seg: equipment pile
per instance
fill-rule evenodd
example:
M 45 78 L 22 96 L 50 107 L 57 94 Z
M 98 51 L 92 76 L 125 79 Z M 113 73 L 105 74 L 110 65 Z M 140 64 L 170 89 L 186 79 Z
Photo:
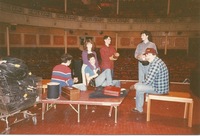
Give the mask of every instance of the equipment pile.
M 7 58 L 2 59 L 0 63 L 0 113 L 5 114 L 9 114 L 15 112 L 19 110 L 23 110 L 31 106 L 33 106 L 39 96 L 40 86 L 41 82 L 41 78 L 33 75 L 29 71 L 27 66 L 23 60 L 16 58 L 7 57 Z

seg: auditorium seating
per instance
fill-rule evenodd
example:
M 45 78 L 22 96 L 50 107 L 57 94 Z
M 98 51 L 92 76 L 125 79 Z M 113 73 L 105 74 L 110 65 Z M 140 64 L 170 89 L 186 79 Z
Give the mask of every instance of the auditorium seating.
M 44 79 L 49 79 L 51 76 L 51 72 L 54 66 L 57 64 L 61 63 L 60 58 L 61 56 L 64 52 L 64 48 L 47 48 L 49 49 L 43 48 L 11 48 L 11 54 L 10 56 L 19 58 L 25 60 L 29 68 L 32 73 L 43 78 Z M 159 56 L 166 64 L 169 70 L 170 76 L 170 81 L 173 82 L 183 82 L 187 77 L 189 80 L 191 71 L 197 64 L 199 62 L 193 58 L 191 58 L 184 52 L 186 51 L 179 50 L 173 51 L 166 55 L 164 55 L 163 50 L 159 51 Z M 120 56 L 118 59 L 115 63 L 114 76 L 115 79 L 128 80 L 137 80 L 138 74 L 138 65 L 137 61 L 134 57 L 134 49 L 118 49 L 119 54 L 120 52 Z M 72 54 L 75 60 L 76 59 L 81 59 L 81 52 L 79 49 L 75 48 L 68 48 L 68 53 Z M 5 48 L 1 48 L 1 56 L 7 56 L 5 55 L 6 49 Z M 99 49 L 96 50 L 99 61 L 100 62 L 100 58 Z M 71 68 L 73 65 L 72 63 Z

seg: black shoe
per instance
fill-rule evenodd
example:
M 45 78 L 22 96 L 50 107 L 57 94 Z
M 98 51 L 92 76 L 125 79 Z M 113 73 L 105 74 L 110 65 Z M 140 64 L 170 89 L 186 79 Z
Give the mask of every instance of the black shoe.
M 139 113 L 143 113 L 139 111 L 135 108 L 134 109 L 133 107 L 132 112 Z

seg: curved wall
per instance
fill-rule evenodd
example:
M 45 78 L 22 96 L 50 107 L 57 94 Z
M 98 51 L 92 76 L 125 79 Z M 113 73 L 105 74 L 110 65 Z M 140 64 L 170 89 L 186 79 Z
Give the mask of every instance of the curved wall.
M 6 27 L 9 27 L 9 43 L 11 47 L 76 47 L 74 48 L 80 47 L 82 40 L 87 37 L 91 37 L 96 43 L 99 48 L 103 43 L 102 37 L 105 35 L 109 35 L 113 38 L 111 43 L 118 48 L 135 48 L 140 41 L 140 32 L 143 30 L 148 30 L 152 32 L 153 40 L 160 49 L 188 49 L 188 41 L 189 37 L 198 37 L 200 29 L 199 18 L 164 18 L 146 19 L 148 18 L 140 19 L 116 18 L 106 18 L 75 16 L 71 15 L 54 13 L 41 11 L 19 7 L 0 3 L 0 34 L 2 38 L 0 38 L 0 43 L 2 46 L 6 46 Z

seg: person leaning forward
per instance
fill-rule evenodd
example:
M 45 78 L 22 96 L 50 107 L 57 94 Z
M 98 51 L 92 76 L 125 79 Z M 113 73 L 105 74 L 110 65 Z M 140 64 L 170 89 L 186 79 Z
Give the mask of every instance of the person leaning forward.
M 149 68 L 145 79 L 141 82 L 136 83 L 135 85 L 131 86 L 131 90 L 132 89 L 134 88 L 136 91 L 136 107 L 131 111 L 136 112 L 142 113 L 143 111 L 144 99 L 144 95 L 145 93 L 152 94 L 167 94 L 169 90 L 169 76 L 168 69 L 166 65 L 157 55 L 157 51 L 153 48 L 147 48 L 145 51 L 144 56 L 145 54 L 145 58 L 149 63 Z

